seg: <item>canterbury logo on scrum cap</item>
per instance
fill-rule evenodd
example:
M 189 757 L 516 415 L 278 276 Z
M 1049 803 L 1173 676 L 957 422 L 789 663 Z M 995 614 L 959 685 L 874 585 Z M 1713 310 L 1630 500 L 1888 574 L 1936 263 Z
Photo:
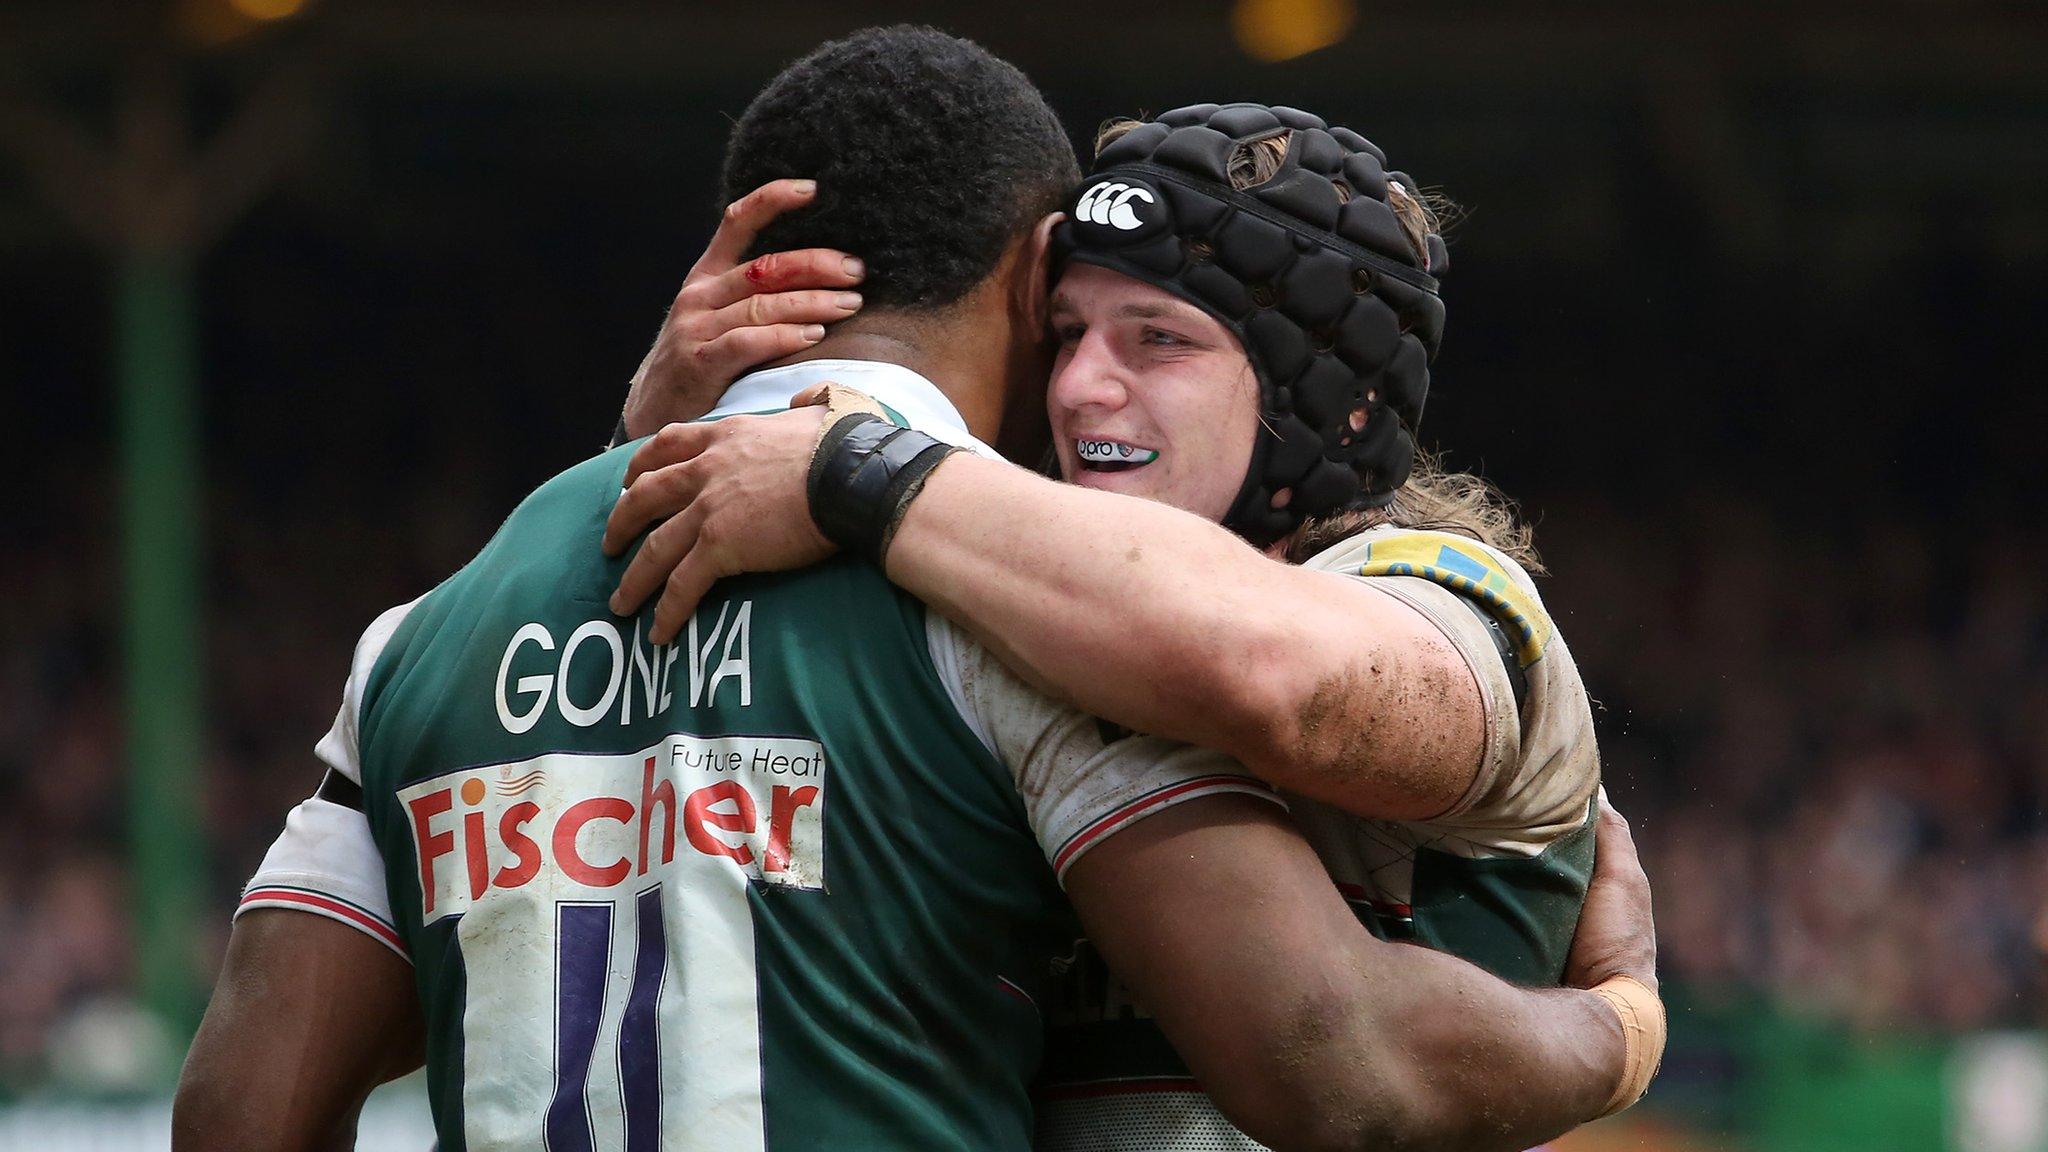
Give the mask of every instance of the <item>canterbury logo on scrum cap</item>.
M 1089 188 L 1076 203 L 1073 217 L 1078 221 L 1108 226 L 1123 231 L 1136 231 L 1149 222 L 1141 212 L 1145 207 L 1158 204 L 1155 193 L 1147 187 L 1120 180 L 1104 180 Z

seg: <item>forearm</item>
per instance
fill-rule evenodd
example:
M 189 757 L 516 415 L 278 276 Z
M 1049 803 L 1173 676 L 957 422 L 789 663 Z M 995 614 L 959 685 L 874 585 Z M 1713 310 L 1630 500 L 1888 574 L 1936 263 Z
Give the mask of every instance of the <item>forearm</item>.
M 1620 1081 L 1625 1057 L 1622 1030 L 1614 1011 L 1593 993 L 1569 989 L 1523 989 L 1510 986 L 1464 961 L 1417 946 L 1376 943 L 1372 987 L 1358 989 L 1332 1027 L 1334 1038 L 1326 1055 L 1329 1067 L 1371 1070 L 1370 1078 L 1337 1076 L 1329 1090 L 1355 1101 L 1375 1093 L 1405 1145 L 1435 1149 L 1519 1149 L 1532 1147 L 1601 1114 Z M 1345 1101 L 1339 1097 L 1317 1115 L 1342 1127 L 1346 1116 Z
M 1367 982 L 1340 984 L 1345 991 L 1331 1017 L 1357 1019 L 1329 1060 L 1338 1067 L 1357 1067 L 1364 1061 L 1349 1052 L 1393 1058 L 1378 1067 L 1372 1080 L 1354 1079 L 1350 1092 L 1369 1093 L 1375 1080 L 1386 1088 L 1405 1138 L 1383 1144 L 1448 1149 L 1525 1148 L 1587 1120 L 1633 1103 L 1647 1087 L 1664 1050 L 1664 1011 L 1656 999 L 1655 933 L 1649 888 L 1626 823 L 1602 796 L 1600 803 L 1594 872 L 1565 974 L 1571 988 L 1533 990 L 1512 988 L 1464 961 L 1414 945 L 1354 940 Z
M 1620 1083 L 1625 1045 L 1615 1014 L 1592 993 L 1515 989 L 1468 963 L 1421 948 L 1372 939 L 1336 892 L 1313 852 L 1275 807 L 1241 796 L 1213 796 L 1188 802 L 1119 832 L 1073 865 L 1066 886 L 1085 929 L 1115 971 L 1153 1011 L 1160 1026 L 1220 1109 L 1251 1137 L 1275 1149 L 1525 1149 L 1598 1114 Z
M 887 554 L 887 575 L 968 630 L 1039 687 L 1124 727 L 1228 752 L 1267 782 L 1370 817 L 1424 818 L 1438 814 L 1464 793 L 1478 767 L 1485 731 L 1477 684 L 1460 656 L 1421 614 L 1364 582 L 1273 562 L 1216 524 L 1161 504 L 1056 483 L 1015 468 L 962 454 L 940 466 L 908 509 Z
M 1290 569 L 1271 563 L 1218 526 L 1167 506 L 1059 484 L 1014 467 L 962 454 L 940 466 L 911 505 L 889 548 L 888 577 L 972 632 L 1022 675 L 1086 710 L 1140 731 L 1237 753 L 1252 727 L 1272 721 L 1268 710 L 1239 691 L 1278 656 L 1279 637 L 1265 627 L 1267 605 L 1285 596 Z

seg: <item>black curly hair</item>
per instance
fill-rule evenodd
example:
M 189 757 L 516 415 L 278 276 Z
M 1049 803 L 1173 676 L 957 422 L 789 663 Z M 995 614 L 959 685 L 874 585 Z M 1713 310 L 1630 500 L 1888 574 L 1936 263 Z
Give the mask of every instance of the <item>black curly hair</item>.
M 764 229 L 754 253 L 809 247 L 833 247 L 859 255 L 869 267 L 861 289 L 869 307 L 938 308 L 958 301 L 993 271 L 1008 244 L 1048 212 L 1056 211 L 1081 176 L 1072 143 L 1043 97 L 1021 71 L 974 43 L 928 27 L 901 25 L 865 29 L 820 47 L 786 68 L 752 101 L 733 130 L 721 175 L 725 203 L 775 178 L 810 177 L 820 183 L 817 201 Z

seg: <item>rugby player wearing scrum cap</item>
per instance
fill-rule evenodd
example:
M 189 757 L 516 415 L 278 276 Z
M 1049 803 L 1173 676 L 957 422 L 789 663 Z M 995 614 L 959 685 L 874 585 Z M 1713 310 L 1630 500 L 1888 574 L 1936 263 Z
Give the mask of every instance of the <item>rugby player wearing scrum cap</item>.
M 1625 1031 L 1596 995 L 1518 990 L 1450 957 L 1374 941 L 1351 915 L 1282 811 L 1223 754 L 1148 737 L 1109 739 L 1088 716 L 1032 690 L 971 640 L 857 560 L 729 582 L 680 631 L 688 645 L 651 642 L 648 618 L 615 619 L 603 603 L 622 570 L 596 547 L 630 461 L 615 451 L 543 483 L 463 571 L 372 625 L 358 649 L 335 728 L 318 749 L 330 775 L 293 816 L 252 884 L 173 1115 L 179 1148 L 308 1147 L 342 1143 L 367 1086 L 423 1055 L 442 1149 L 1024 1149 L 1032 1138 L 1027 1084 L 1043 1047 L 1040 1010 L 1079 918 L 1241 1125 L 1277 1145 L 1445 1143 L 1504 1148 L 1594 1115 L 1626 1075 Z M 870 310 L 816 346 L 820 358 L 751 375 L 726 394 L 727 409 L 772 408 L 827 376 L 854 377 L 935 443 L 981 448 L 1014 395 L 1037 396 L 1051 213 L 1079 173 L 1058 124 L 1022 75 L 973 45 L 929 30 L 884 28 L 827 45 L 776 77 L 734 129 L 727 181 L 744 188 L 793 165 L 823 165 L 833 240 L 894 236 L 932 261 L 874 258 Z M 1647 901 L 1639 889 L 1609 926 L 1622 953 Z M 845 442 L 888 467 L 901 451 L 864 433 Z M 941 390 L 909 364 L 958 368 L 959 384 Z M 977 165 L 954 164 L 963 139 L 984 142 Z M 1275 972 L 1265 951 L 1278 944 L 1299 957 Z M 1386 1027 L 1430 1008 L 1426 1027 Z
M 922 461 L 927 474 L 888 486 L 860 472 L 841 438 L 879 429 L 849 416 L 818 441 L 818 415 L 673 434 L 641 451 L 641 484 L 615 512 L 615 538 L 686 505 L 690 480 L 666 469 L 682 459 L 721 482 L 656 535 L 620 591 L 628 608 L 669 577 L 670 619 L 714 576 L 811 561 L 832 541 L 886 561 L 888 576 L 980 635 L 1027 677 L 1126 727 L 1224 749 L 1282 789 L 1336 884 L 1373 932 L 1453 952 L 1525 985 L 1561 980 L 1594 864 L 1598 763 L 1585 688 L 1527 573 L 1528 534 L 1484 483 L 1416 463 L 1415 434 L 1444 317 L 1435 284 L 1446 254 L 1417 188 L 1362 137 L 1290 108 L 1203 105 L 1111 127 L 1056 239 L 1064 263 L 1050 306 L 1060 349 L 1047 400 L 1065 489 L 1001 465 L 913 447 L 915 434 L 886 432 L 900 460 Z M 1061 960 L 1066 1000 L 1057 1007 L 1041 1102 L 1040 1148 L 1252 1148 L 1217 1112 L 1139 1006 L 1081 949 Z M 1621 1015 L 1649 1033 L 1610 1108 L 1631 1103 L 1654 1069 L 1662 1012 L 1646 985 L 1622 976 L 1604 989 Z M 806 518 L 803 475 L 818 529 L 806 547 L 729 526 Z M 709 529 L 718 545 L 683 550 Z

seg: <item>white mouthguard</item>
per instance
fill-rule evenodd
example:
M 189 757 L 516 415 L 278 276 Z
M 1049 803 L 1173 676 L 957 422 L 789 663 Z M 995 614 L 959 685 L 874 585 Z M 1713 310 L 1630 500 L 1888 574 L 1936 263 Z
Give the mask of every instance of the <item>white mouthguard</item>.
M 1077 442 L 1077 454 L 1082 461 L 1090 463 L 1121 463 L 1136 466 L 1150 463 L 1158 459 L 1159 453 L 1155 450 L 1138 448 L 1115 441 L 1082 439 Z

